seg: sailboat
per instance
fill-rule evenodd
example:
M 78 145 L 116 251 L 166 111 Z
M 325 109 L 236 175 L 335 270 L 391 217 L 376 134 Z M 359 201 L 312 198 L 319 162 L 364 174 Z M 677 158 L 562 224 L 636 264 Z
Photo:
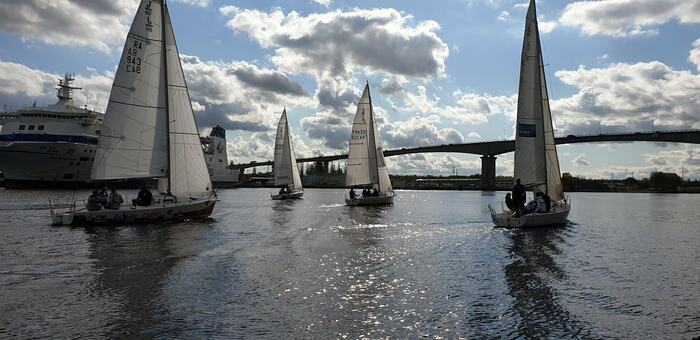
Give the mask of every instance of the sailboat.
M 71 207 L 62 209 L 51 209 L 53 224 L 107 224 L 191 219 L 209 216 L 217 200 L 206 164 L 176 43 L 166 1 L 142 0 L 128 34 L 112 87 L 90 177 L 94 180 L 108 180 L 132 178 L 157 178 L 160 195 L 153 195 L 153 199 L 146 206 L 124 203 L 117 209 L 105 209 L 90 211 L 75 202 Z
M 529 227 L 561 225 L 566 222 L 571 206 L 564 194 L 562 185 L 551 114 L 544 70 L 535 4 L 535 0 L 531 0 L 527 15 L 522 54 L 520 75 L 515 146 L 515 159 L 514 178 L 519 179 L 526 189 L 531 189 L 535 195 L 539 193 L 549 196 L 551 202 L 547 212 L 536 212 L 528 214 L 521 214 L 510 210 L 497 212 L 489 206 L 494 225 L 502 227 Z
M 369 84 L 367 83 L 359 102 L 356 114 L 354 118 L 349 146 L 346 175 L 346 186 L 352 189 L 350 196 L 345 198 L 346 204 L 351 206 L 364 205 L 383 205 L 392 204 L 395 197 L 384 157 L 381 139 L 376 127 L 376 123 L 371 98 Z M 368 194 L 355 194 L 354 188 L 370 189 L 362 191 Z
M 303 198 L 303 190 L 290 133 L 286 110 L 284 109 L 278 124 L 275 142 L 275 150 L 273 167 L 275 186 L 282 188 L 279 194 L 271 194 L 272 200 L 297 199 Z

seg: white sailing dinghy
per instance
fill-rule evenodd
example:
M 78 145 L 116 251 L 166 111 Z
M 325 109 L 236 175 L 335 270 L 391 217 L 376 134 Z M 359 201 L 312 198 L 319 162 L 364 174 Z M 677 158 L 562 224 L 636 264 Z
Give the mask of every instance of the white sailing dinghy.
M 273 168 L 275 187 L 286 188 L 287 192 L 276 194 L 271 194 L 272 200 L 301 199 L 303 196 L 303 190 L 290 133 L 286 112 L 286 108 L 283 112 L 278 125 L 276 136 Z
M 346 196 L 345 200 L 347 205 L 353 206 L 360 205 L 382 205 L 393 204 L 394 194 L 384 157 L 381 139 L 377 130 L 368 82 L 359 101 L 358 108 L 353 123 L 350 141 L 346 175 L 346 186 L 353 189 L 360 188 L 379 191 L 377 195 L 362 195 L 361 190 L 354 199 Z
M 566 222 L 570 209 L 570 204 L 564 196 L 550 110 L 536 14 L 535 0 L 531 0 L 527 15 L 522 54 L 517 115 L 517 127 L 515 145 L 515 161 L 514 178 L 520 179 L 522 184 L 535 193 L 540 192 L 551 197 L 550 211 L 546 212 L 519 215 L 514 211 L 497 212 L 489 206 L 494 225 L 502 227 L 530 227 L 556 225 L 561 225 Z
M 164 0 L 142 0 L 129 31 L 112 87 L 90 177 L 95 180 L 107 180 L 131 178 L 158 178 L 160 195 L 154 195 L 152 203 L 147 206 L 135 206 L 127 201 L 116 210 L 106 209 L 91 211 L 74 203 L 72 207 L 64 209 L 51 209 L 53 224 L 111 224 L 129 222 L 146 222 L 209 217 L 217 200 L 204 157 L 187 87 L 184 76 L 167 6 Z

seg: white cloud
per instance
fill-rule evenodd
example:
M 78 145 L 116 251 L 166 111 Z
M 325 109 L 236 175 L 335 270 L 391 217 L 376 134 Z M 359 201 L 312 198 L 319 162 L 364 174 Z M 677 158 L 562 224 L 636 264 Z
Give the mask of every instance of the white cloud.
M 462 157 L 450 155 L 422 154 L 410 154 L 412 155 L 393 156 L 386 159 L 389 170 L 391 174 L 403 174 L 407 175 L 411 174 L 422 175 L 451 175 L 453 167 L 458 169 L 460 175 L 467 175 L 480 173 L 481 169 L 481 161 L 472 157 Z
M 0 30 L 16 34 L 24 39 L 40 41 L 49 44 L 75 47 L 79 46 L 93 48 L 103 52 L 109 52 L 114 47 L 123 43 L 130 23 L 138 6 L 139 0 L 125 0 L 121 1 L 105 0 L 3 0 L 0 4 Z
M 676 20 L 682 23 L 700 23 L 700 2 L 696 1 L 668 0 L 611 0 L 607 1 L 578 1 L 567 5 L 559 21 L 562 25 L 580 28 L 582 32 L 588 35 L 604 35 L 617 37 L 654 35 L 658 33 L 656 27 L 671 20 Z
M 463 134 L 452 128 L 446 128 L 440 129 L 435 126 L 440 120 L 438 116 L 433 115 L 425 117 L 415 116 L 410 118 L 405 121 L 400 121 L 383 124 L 381 131 L 383 139 L 388 148 L 411 147 L 430 145 L 448 144 L 453 143 L 462 143 L 464 140 Z
M 694 50 L 693 48 L 690 52 L 690 54 L 688 60 L 696 66 L 698 71 L 700 72 L 700 38 L 693 43 Z
M 584 159 L 585 155 L 586 154 L 581 154 L 576 157 L 576 158 L 572 160 L 572 164 L 575 165 L 582 166 L 586 166 L 590 165 L 590 162 Z
M 651 129 L 652 124 L 658 129 L 671 129 L 700 128 L 700 98 L 697 94 L 700 90 L 700 76 L 687 71 L 677 71 L 658 61 L 630 64 L 613 64 L 606 68 L 587 69 L 584 65 L 573 71 L 558 71 L 554 74 L 565 84 L 578 88 L 578 92 L 570 97 L 551 101 L 553 116 L 560 133 L 590 133 L 605 127 L 605 132 L 622 131 L 645 131 Z
M 480 134 L 476 132 L 470 132 L 467 137 L 471 139 L 480 139 L 482 138 Z
M 189 5 L 193 5 L 201 7 L 205 7 L 209 5 L 210 1 L 211 0 L 173 0 L 176 2 L 184 3 Z
M 41 105 L 52 104 L 57 101 L 55 88 L 61 75 L 56 75 L 40 70 L 30 68 L 24 65 L 0 60 L 0 103 L 8 104 L 12 110 L 31 104 L 35 99 Z M 98 111 L 104 112 L 110 92 L 113 77 L 111 73 L 98 74 L 93 69 L 88 69 L 89 75 L 76 74 L 74 86 L 82 87 L 84 89 L 75 91 L 73 96 L 76 105 L 81 106 L 86 105 Z
M 497 19 L 503 21 L 508 21 L 506 20 L 510 19 L 510 13 L 507 11 L 504 10 L 498 15 Z
M 330 0 L 314 0 L 312 1 L 327 8 L 331 5 L 332 1 Z
M 542 19 L 544 18 L 539 18 L 538 20 L 538 24 L 539 32 L 543 34 L 549 33 L 553 31 L 558 25 L 559 24 L 555 21 L 549 21 Z

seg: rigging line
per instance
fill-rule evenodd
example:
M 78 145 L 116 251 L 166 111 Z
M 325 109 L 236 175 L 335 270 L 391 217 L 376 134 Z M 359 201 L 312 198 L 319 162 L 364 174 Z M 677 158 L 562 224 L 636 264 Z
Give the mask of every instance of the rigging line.
M 138 34 L 131 32 L 129 32 L 128 35 L 129 35 L 136 38 L 153 42 L 161 42 L 162 44 L 162 40 L 154 39 L 142 36 Z
M 146 108 L 165 109 L 166 107 L 157 106 L 145 105 L 129 103 L 119 101 L 110 99 L 109 102 L 111 102 L 124 105 L 141 107 Z

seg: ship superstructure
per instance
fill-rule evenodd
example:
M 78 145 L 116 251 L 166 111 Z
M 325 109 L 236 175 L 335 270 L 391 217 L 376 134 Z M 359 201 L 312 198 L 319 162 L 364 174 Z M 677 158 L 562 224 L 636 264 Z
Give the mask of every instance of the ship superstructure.
M 232 187 L 238 184 L 240 171 L 230 168 L 227 157 L 225 129 L 217 125 L 212 130 L 208 137 L 202 138 L 202 142 L 205 158 L 213 184 L 215 188 L 223 188 Z
M 33 106 L 13 112 L 0 113 L 0 170 L 3 174 L 6 187 L 43 186 L 50 182 L 57 185 L 88 181 L 89 179 L 103 114 L 84 108 L 77 107 L 73 102 L 72 92 L 81 88 L 72 86 L 75 77 L 67 73 L 64 78 L 59 80 L 57 91 L 58 103 L 44 107 Z

